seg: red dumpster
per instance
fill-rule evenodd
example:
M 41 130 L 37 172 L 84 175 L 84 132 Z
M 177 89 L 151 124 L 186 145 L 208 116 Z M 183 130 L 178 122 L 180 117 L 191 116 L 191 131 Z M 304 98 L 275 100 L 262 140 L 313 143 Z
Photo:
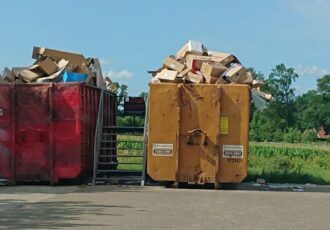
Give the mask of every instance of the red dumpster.
M 48 181 L 55 183 L 62 179 L 79 179 L 92 176 L 93 168 L 93 158 L 94 136 L 101 90 L 97 88 L 80 83 L 49 83 L 45 84 L 0 84 L 0 178 L 12 181 Z M 108 114 L 114 114 L 115 104 L 115 96 L 109 92 L 105 92 L 104 102 L 106 103 L 105 109 Z M 115 123 L 115 119 L 107 117 L 106 123 Z

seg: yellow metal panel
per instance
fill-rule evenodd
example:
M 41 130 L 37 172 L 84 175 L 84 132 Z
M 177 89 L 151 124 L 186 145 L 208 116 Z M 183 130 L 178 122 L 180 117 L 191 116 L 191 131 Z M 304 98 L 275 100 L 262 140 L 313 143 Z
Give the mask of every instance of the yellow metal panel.
M 149 120 L 148 125 L 148 144 L 147 167 L 148 175 L 155 180 L 163 181 L 175 181 L 176 175 L 177 146 L 178 130 L 179 130 L 178 121 L 179 117 L 178 108 L 178 84 L 150 84 L 149 96 L 148 117 Z M 173 144 L 173 156 L 161 156 L 153 154 L 153 144 Z
M 246 85 L 234 85 L 222 85 L 221 104 L 222 109 L 221 112 L 221 117 L 228 117 L 228 135 L 220 135 L 220 163 L 219 168 L 218 181 L 222 183 L 239 183 L 246 177 L 247 173 L 248 144 L 249 122 L 249 114 L 250 96 L 249 87 Z M 223 145 L 236 146 L 236 145 L 243 146 L 243 158 L 225 158 L 223 152 Z
M 147 168 L 149 176 L 156 180 L 202 183 L 227 183 L 240 182 L 246 177 L 247 165 L 248 139 L 249 99 L 249 88 L 245 85 L 241 85 L 179 84 L 163 83 L 150 85 L 149 100 L 149 123 Z M 173 146 L 173 155 L 162 156 L 153 154 L 153 147 L 157 144 L 173 144 L 164 146 Z M 159 149 L 160 153 L 167 153 L 171 151 Z M 243 155 L 239 155 L 241 149 L 243 149 Z M 225 145 L 225 156 L 223 149 Z
M 208 85 L 198 84 L 200 85 L 191 84 L 181 86 L 180 127 L 180 141 L 179 164 L 179 176 L 180 182 L 208 183 L 213 182 L 214 184 L 217 173 L 217 162 L 218 158 L 217 153 L 217 139 L 219 131 L 218 127 L 220 115 L 220 88 L 216 87 L 213 85 Z M 199 130 L 205 134 L 205 141 L 203 144 L 200 140 L 195 143 L 188 144 L 187 141 L 189 132 L 194 130 Z

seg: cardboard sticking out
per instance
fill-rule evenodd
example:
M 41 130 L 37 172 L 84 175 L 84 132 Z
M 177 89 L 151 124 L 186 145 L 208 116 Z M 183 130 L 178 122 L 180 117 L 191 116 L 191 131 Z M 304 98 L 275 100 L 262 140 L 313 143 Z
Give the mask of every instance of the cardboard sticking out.
M 40 83 L 44 82 L 48 82 L 59 81 L 60 76 L 67 66 L 69 62 L 69 61 L 63 59 L 59 61 L 57 65 L 58 65 L 58 69 L 59 68 L 57 72 L 47 77 L 38 78 L 36 82 L 40 82 Z
M 1 76 L 2 81 L 10 82 L 14 82 L 15 80 L 15 74 L 7 68 L 5 68 L 2 73 Z
M 202 54 L 207 52 L 207 48 L 201 43 L 196 41 L 190 40 L 176 53 L 176 58 L 178 59 L 183 58 L 188 54 L 193 54 L 202 55 Z
M 163 66 L 159 68 L 156 70 L 151 70 L 147 72 L 149 73 L 154 77 L 158 74 L 156 73 L 162 72 L 160 71 L 166 68 L 163 64 Z
M 211 61 L 211 57 L 207 56 L 203 56 L 190 54 L 186 56 L 186 64 L 188 68 L 192 68 L 194 70 L 200 70 L 203 63 L 204 62 L 209 62 Z
M 37 62 L 34 66 L 33 64 L 33 68 L 29 68 L 30 70 L 37 69 L 44 73 L 48 75 L 50 75 L 56 72 L 57 68 L 57 66 L 50 57 L 46 57 L 45 59 L 39 62 Z
M 40 76 L 40 74 L 34 72 L 28 69 L 24 69 L 18 72 L 19 76 L 22 80 L 23 80 L 27 82 L 32 82 L 39 78 Z
M 12 67 L 12 71 L 16 77 L 16 78 L 19 77 L 19 71 L 24 70 L 22 69 L 27 69 L 23 67 Z
M 170 81 L 174 82 L 176 79 L 178 72 L 178 71 L 171 70 L 165 69 L 162 70 L 162 71 L 158 73 L 155 77 L 156 78 L 162 81 Z
M 185 65 L 177 61 L 173 58 L 171 57 L 167 57 L 164 61 L 163 63 L 165 67 L 166 67 L 173 70 L 180 72 L 185 68 Z
M 204 73 L 205 83 L 210 84 L 215 84 L 219 78 L 220 77 L 215 77 L 205 74 Z
M 219 77 L 215 83 L 216 84 L 228 84 L 227 80 L 226 82 L 222 77 Z
M 71 64 L 79 66 L 85 65 L 86 64 L 86 60 L 83 55 L 75 53 L 68 52 L 50 49 L 46 48 L 38 47 L 34 47 L 33 49 L 32 58 L 37 59 L 43 56 L 44 57 L 50 57 L 55 61 L 57 62 L 61 60 L 61 59 L 65 59 L 69 61 L 70 63 Z
M 201 72 L 204 74 L 215 77 L 218 77 L 227 70 L 227 67 L 219 63 L 215 63 L 203 62 L 201 68 Z
M 251 89 L 251 95 L 253 102 L 256 107 L 257 108 L 261 110 L 263 110 L 266 106 L 266 100 L 259 95 L 257 90 L 255 89 Z
M 179 73 L 178 73 L 177 77 L 180 78 L 181 78 L 185 77 L 188 73 L 189 72 L 193 69 L 190 68 L 187 68 L 185 69 Z
M 196 73 L 188 72 L 188 73 L 185 78 L 186 79 L 184 80 L 189 82 L 198 84 L 203 83 L 203 77 L 200 75 Z
M 96 83 L 97 87 L 102 88 L 100 89 L 105 89 L 105 83 L 102 72 L 100 63 L 98 58 L 93 58 L 92 61 L 94 63 L 94 67 L 96 76 Z
M 249 85 L 253 84 L 253 77 L 251 72 L 247 72 L 247 78 L 245 79 L 243 83 L 246 84 L 251 84 Z
M 230 64 L 234 62 L 240 64 L 240 63 L 236 57 L 235 56 L 228 53 L 216 52 L 210 51 L 209 54 L 211 57 L 211 59 L 212 61 L 220 63 L 228 67 L 229 65 Z
M 261 80 L 253 80 L 252 83 L 252 88 L 259 88 L 264 85 L 264 82 Z
M 245 69 L 242 65 L 238 64 L 235 64 L 231 66 L 223 75 L 225 78 L 225 79 L 230 81 L 231 82 L 238 83 L 242 83 L 246 80 L 247 76 L 247 73 Z

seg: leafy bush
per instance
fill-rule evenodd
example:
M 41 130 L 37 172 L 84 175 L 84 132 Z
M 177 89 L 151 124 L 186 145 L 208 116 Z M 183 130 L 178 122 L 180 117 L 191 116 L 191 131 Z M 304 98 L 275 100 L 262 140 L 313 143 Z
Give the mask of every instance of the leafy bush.
M 312 129 L 307 129 L 309 130 L 305 130 L 302 135 L 301 140 L 304 143 L 309 143 L 313 142 L 316 138 L 316 134 L 315 133 Z

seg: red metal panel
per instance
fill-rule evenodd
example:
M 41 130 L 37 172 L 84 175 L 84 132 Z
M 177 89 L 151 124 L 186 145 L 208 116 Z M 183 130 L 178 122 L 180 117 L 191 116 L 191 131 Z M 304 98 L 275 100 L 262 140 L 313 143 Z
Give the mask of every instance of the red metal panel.
M 12 146 L 11 142 L 13 133 L 14 131 L 11 126 L 11 110 L 10 101 L 11 91 L 12 85 L 0 85 L 0 178 L 11 179 L 13 176 L 11 168 L 12 150 Z
M 25 180 L 50 180 L 50 175 L 49 170 L 50 166 L 49 155 L 49 119 L 50 115 L 49 104 L 49 89 L 50 85 L 47 84 L 43 85 L 28 85 L 22 84 L 15 86 L 15 101 L 16 131 L 15 129 L 16 137 L 16 147 L 15 164 L 16 180 L 20 181 Z
M 80 102 L 79 93 L 79 85 L 67 84 L 55 84 L 53 91 L 53 106 L 54 104 L 53 120 L 54 134 L 53 132 L 54 144 L 54 178 L 75 178 L 80 174 L 82 165 L 81 152 L 81 132 L 79 112 L 79 100 Z
M 53 83 L 49 84 L 32 84 L 10 85 L 0 85 L 0 178 L 5 178 L 13 180 L 11 181 L 38 180 L 56 182 L 61 179 L 70 179 L 91 177 L 93 170 L 93 160 L 94 138 L 100 95 L 100 89 L 88 86 L 78 83 Z M 105 91 L 106 104 L 105 109 L 107 113 L 113 113 L 111 118 L 106 118 L 107 125 L 112 125 L 115 121 L 114 115 L 115 107 L 115 95 Z

